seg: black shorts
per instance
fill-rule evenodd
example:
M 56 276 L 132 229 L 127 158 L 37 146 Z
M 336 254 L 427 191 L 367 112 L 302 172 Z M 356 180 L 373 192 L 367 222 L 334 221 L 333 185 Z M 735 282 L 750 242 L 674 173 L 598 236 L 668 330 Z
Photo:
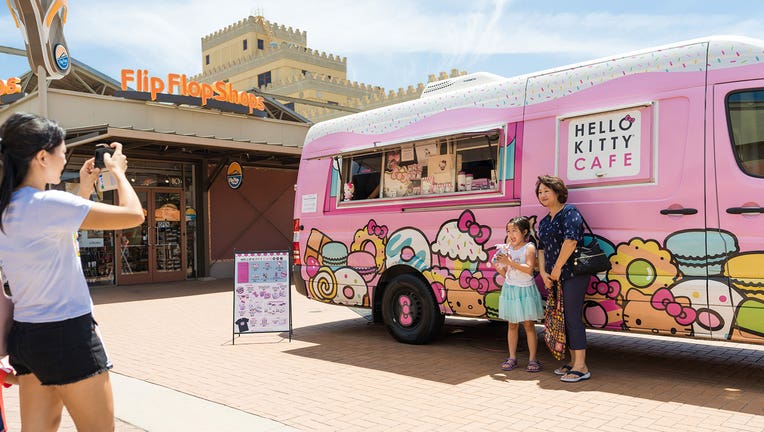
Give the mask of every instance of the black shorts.
M 60 385 L 74 383 L 106 371 L 112 367 L 97 330 L 97 326 L 91 314 L 87 314 L 79 317 L 56 322 L 42 323 L 28 323 L 14 321 L 8 340 L 8 348 L 11 366 L 16 370 L 17 375 L 33 373 L 43 385 Z

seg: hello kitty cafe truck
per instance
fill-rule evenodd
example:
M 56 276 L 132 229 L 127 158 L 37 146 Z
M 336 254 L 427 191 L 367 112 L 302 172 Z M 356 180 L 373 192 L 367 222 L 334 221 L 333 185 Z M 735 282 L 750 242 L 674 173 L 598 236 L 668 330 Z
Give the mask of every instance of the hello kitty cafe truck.
M 534 194 L 538 174 L 559 175 L 569 187 L 569 201 L 582 211 L 612 263 L 612 270 L 591 277 L 583 315 L 589 328 L 759 343 L 764 341 L 764 41 L 738 37 L 714 37 L 650 49 L 512 78 L 480 73 L 429 83 L 419 99 L 316 124 L 307 134 L 296 186 L 294 246 L 294 280 L 299 292 L 324 303 L 370 308 L 397 341 L 416 344 L 431 341 L 440 331 L 446 315 L 496 319 L 501 278 L 490 264 L 497 243 L 506 242 L 506 222 L 517 215 L 543 217 L 546 213 Z

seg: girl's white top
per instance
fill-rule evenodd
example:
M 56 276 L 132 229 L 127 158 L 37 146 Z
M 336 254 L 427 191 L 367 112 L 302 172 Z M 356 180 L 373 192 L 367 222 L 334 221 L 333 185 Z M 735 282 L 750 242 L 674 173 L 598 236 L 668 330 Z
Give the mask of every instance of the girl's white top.
M 9 205 L 2 216 L 4 233 L 0 231 L 0 264 L 11 291 L 14 305 L 14 317 L 15 321 L 36 323 L 58 321 L 74 318 L 92 312 L 92 301 L 82 269 L 77 238 L 77 231 L 91 208 L 92 202 L 70 193 L 56 190 L 42 191 L 29 187 L 24 187 L 14 192 Z
M 535 281 L 533 276 L 527 273 L 521 271 L 509 265 L 505 278 L 505 284 L 508 284 L 516 286 L 528 286 L 535 285 Z M 506 251 L 512 261 L 521 264 L 526 264 L 526 252 L 527 248 L 530 243 L 526 243 L 517 250 L 513 249 L 511 245 L 507 245 Z

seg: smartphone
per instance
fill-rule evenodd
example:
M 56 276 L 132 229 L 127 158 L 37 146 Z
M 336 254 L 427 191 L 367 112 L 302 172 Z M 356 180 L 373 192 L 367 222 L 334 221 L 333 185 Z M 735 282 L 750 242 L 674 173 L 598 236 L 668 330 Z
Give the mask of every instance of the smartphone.
M 104 154 L 108 152 L 111 156 L 114 152 L 114 149 L 107 144 L 96 144 L 95 153 L 95 157 L 94 164 L 95 168 L 101 168 L 101 169 L 105 168 L 104 159 Z

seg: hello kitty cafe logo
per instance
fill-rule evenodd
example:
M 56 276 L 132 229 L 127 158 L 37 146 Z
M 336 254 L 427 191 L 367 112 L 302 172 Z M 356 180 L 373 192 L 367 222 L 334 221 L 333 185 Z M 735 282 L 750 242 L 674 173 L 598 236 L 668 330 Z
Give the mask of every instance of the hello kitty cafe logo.
M 569 119 L 568 132 L 568 153 L 567 168 L 568 178 L 572 180 L 580 180 L 629 176 L 638 174 L 640 166 L 641 132 L 641 112 L 637 109 L 624 110 Z

